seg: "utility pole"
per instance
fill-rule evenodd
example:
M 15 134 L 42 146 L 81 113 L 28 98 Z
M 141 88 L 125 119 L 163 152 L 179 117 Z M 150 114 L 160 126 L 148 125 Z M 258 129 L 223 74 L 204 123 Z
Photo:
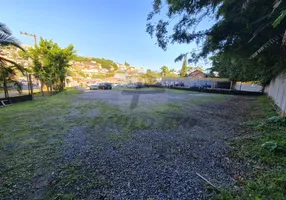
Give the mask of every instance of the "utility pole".
M 25 36 L 30 36 L 34 38 L 34 45 L 38 44 L 37 43 L 37 36 L 34 34 L 32 34 L 20 31 L 20 34 L 27 35 Z
M 33 98 L 33 87 L 31 78 L 31 74 L 28 75 L 27 73 L 28 90 L 30 95 L 32 95 L 32 100 Z M 20 31 L 20 34 L 27 35 L 25 36 L 30 36 L 34 38 L 34 46 L 36 46 L 37 42 L 37 36 L 34 34 L 32 34 Z

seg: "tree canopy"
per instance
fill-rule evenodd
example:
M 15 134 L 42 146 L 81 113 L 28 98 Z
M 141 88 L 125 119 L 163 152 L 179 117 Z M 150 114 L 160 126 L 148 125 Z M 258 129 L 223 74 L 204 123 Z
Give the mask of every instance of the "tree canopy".
M 159 69 L 161 69 L 161 76 L 166 77 L 170 72 L 167 66 L 163 66 Z
M 157 42 L 161 48 L 166 49 L 169 43 L 190 43 L 195 41 L 202 48 L 189 52 L 185 52 L 192 54 L 188 62 L 195 62 L 202 58 L 212 55 L 211 59 L 213 63 L 213 70 L 219 72 L 221 76 L 228 77 L 234 80 L 258 80 L 264 85 L 285 68 L 286 64 L 285 48 L 286 38 L 285 30 L 286 24 L 285 16 L 286 14 L 286 1 L 276 0 L 212 0 L 208 1 L 202 0 L 174 0 L 170 1 L 154 0 L 153 9 L 148 16 L 147 31 L 151 36 L 156 36 Z M 215 19 L 214 25 L 204 30 L 196 30 L 197 25 L 209 19 Z M 167 10 L 166 17 L 156 21 L 154 16 L 165 11 L 167 5 Z M 183 54 L 176 60 L 183 60 L 185 54 Z
M 123 64 L 126 66 L 130 66 L 130 64 L 126 62 Z
M 141 74 L 141 78 L 145 79 L 146 82 L 150 84 L 152 84 L 154 81 L 154 79 L 161 77 L 161 74 L 156 72 L 149 69 L 147 69 L 146 73 L 142 75 Z
M 33 62 L 33 70 L 35 77 L 40 79 L 42 84 L 48 85 L 51 91 L 53 87 L 58 90 L 63 90 L 65 77 L 68 69 L 70 67 L 69 62 L 73 57 L 75 52 L 73 45 L 69 45 L 68 47 L 64 48 L 60 48 L 58 44 L 53 42 L 52 40 L 46 40 L 41 38 L 39 44 L 34 46 L 36 47 L 28 49 L 28 55 L 32 58 Z

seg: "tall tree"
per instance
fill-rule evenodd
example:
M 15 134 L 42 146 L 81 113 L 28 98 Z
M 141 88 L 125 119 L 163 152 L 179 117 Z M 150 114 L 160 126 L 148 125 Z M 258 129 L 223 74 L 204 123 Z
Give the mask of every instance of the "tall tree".
M 64 48 L 60 48 L 58 44 L 53 42 L 52 40 L 46 40 L 41 38 L 39 45 L 35 45 L 35 47 L 28 50 L 29 55 L 32 57 L 34 66 L 33 65 L 33 70 L 36 78 L 39 78 L 42 86 L 45 84 L 51 93 L 53 88 L 57 90 L 62 91 L 64 87 L 64 83 L 66 74 L 69 67 L 70 67 L 69 62 L 73 57 L 75 52 L 73 45 L 69 45 L 68 47 Z
M 129 63 L 125 62 L 124 65 L 126 66 L 130 66 Z
M 161 69 L 161 76 L 165 77 L 169 75 L 170 71 L 169 73 L 169 70 L 167 66 L 163 66 L 159 69 Z
M 187 65 L 187 55 L 185 55 L 184 58 L 182 66 L 180 73 L 181 78 L 182 77 L 186 77 L 187 75 L 188 68 Z
M 152 84 L 154 80 L 155 79 L 160 77 L 160 74 L 149 69 L 147 69 L 146 74 L 144 74 L 140 77 L 144 79 L 145 79 L 145 80 L 148 84 Z
M 156 35 L 158 45 L 163 49 L 167 48 L 168 43 L 190 43 L 195 41 L 203 47 L 195 52 L 192 52 L 189 61 L 195 62 L 200 58 L 204 58 L 211 54 L 220 56 L 216 61 L 223 57 L 228 59 L 230 66 L 227 74 L 233 75 L 239 72 L 239 78 L 246 79 L 258 80 L 264 85 L 266 84 L 281 71 L 285 69 L 286 63 L 286 52 L 284 44 L 286 23 L 285 16 L 286 1 L 278 0 L 257 0 L 253 1 L 245 0 L 209 0 L 211 1 L 199 0 L 192 1 L 186 0 L 178 0 L 168 1 L 154 0 L 153 10 L 148 16 L 147 31 L 151 36 Z M 204 30 L 197 31 L 196 26 L 205 19 L 216 19 L 215 24 Z M 154 16 L 165 10 L 163 8 L 166 3 L 168 7 L 167 12 L 167 19 L 162 19 L 154 23 Z M 173 29 L 167 27 L 175 24 Z M 185 54 L 178 57 L 182 60 Z M 217 66 L 216 69 L 222 69 Z M 224 72 L 228 69 L 224 68 Z

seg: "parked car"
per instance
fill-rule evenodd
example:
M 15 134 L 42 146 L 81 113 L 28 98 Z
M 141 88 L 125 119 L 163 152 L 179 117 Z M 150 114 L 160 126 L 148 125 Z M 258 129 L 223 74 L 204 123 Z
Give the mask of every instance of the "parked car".
M 120 88 L 121 86 L 119 84 L 117 85 L 112 86 L 112 88 Z
M 150 85 L 145 83 L 144 85 L 143 83 L 143 87 L 145 87 L 149 88 L 150 86 Z
M 209 88 L 213 87 L 209 84 L 205 84 L 204 86 L 203 84 L 203 88 Z
M 137 83 L 133 86 L 137 89 L 144 87 L 143 86 L 143 84 L 139 82 Z
M 99 89 L 99 85 L 97 84 L 93 84 L 91 85 L 90 86 L 90 90 L 95 90 Z
M 134 84 L 130 83 L 125 86 L 128 88 L 134 88 Z
M 109 83 L 102 83 L 99 85 L 99 89 L 105 89 L 103 90 L 108 89 L 112 89 L 112 85 Z
M 184 87 L 184 83 L 182 82 L 175 82 L 175 86 L 182 87 Z

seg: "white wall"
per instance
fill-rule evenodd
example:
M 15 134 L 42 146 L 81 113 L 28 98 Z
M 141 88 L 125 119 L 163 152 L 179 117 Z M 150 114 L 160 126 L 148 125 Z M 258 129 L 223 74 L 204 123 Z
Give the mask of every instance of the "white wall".
M 237 82 L 235 86 L 235 89 L 238 90 L 246 91 L 255 92 L 260 92 L 262 90 L 262 86 L 260 85 L 255 84 L 251 84 L 245 83 Z
M 281 110 L 285 115 L 286 111 L 286 72 L 282 73 L 274 79 L 271 82 L 268 89 L 267 90 L 268 95 L 273 98 L 273 99 L 276 104 Z

